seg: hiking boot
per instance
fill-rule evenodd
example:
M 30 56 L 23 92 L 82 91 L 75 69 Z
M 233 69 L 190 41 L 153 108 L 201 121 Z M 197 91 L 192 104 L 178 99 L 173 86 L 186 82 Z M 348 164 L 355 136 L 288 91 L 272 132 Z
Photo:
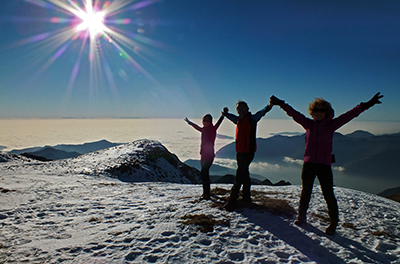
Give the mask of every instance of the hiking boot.
M 252 204 L 252 200 L 249 196 L 248 198 L 243 198 L 242 201 L 243 202 L 247 205 L 251 205 Z
M 306 216 L 305 212 L 299 211 L 298 215 L 294 223 L 295 225 L 300 226 L 304 224 L 305 222 L 306 224 Z
M 235 203 L 230 200 L 228 200 L 228 201 L 224 206 L 223 208 L 228 211 L 231 212 L 233 211 L 235 207 Z
M 211 198 L 209 194 L 203 194 L 200 198 L 200 200 L 211 200 Z
M 326 228 L 325 233 L 325 234 L 330 235 L 334 235 L 335 233 L 338 222 L 339 221 L 331 221 L 329 226 Z

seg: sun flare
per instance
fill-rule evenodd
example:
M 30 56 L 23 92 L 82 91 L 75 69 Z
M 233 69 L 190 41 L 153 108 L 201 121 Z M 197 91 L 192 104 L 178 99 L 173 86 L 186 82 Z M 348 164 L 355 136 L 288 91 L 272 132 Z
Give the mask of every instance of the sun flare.
M 98 35 L 104 34 L 106 27 L 104 23 L 105 17 L 105 13 L 100 11 L 98 13 L 94 10 L 89 10 L 85 12 L 83 11 L 78 15 L 81 20 L 82 18 L 82 23 L 78 24 L 76 28 L 78 31 L 82 31 L 87 30 L 90 34 L 90 36 L 95 37 Z
M 67 86 L 68 91 L 72 90 L 79 75 L 89 79 L 89 89 L 96 89 L 105 80 L 112 91 L 117 91 L 117 86 L 114 77 L 127 70 L 134 74 L 145 76 L 150 80 L 155 82 L 153 77 L 143 68 L 139 61 L 143 62 L 145 58 L 150 52 L 152 48 L 158 48 L 163 45 L 145 36 L 144 37 L 146 24 L 141 17 L 142 13 L 140 9 L 144 9 L 161 0 L 57 0 L 25 0 L 27 4 L 36 6 L 36 10 L 40 8 L 47 9 L 51 16 L 47 17 L 48 25 L 57 26 L 56 30 L 43 32 L 18 41 L 17 45 L 25 45 L 35 43 L 44 48 L 49 55 L 38 71 L 43 72 L 55 62 L 68 54 L 74 61 Z M 86 55 L 90 66 L 84 70 L 83 66 Z

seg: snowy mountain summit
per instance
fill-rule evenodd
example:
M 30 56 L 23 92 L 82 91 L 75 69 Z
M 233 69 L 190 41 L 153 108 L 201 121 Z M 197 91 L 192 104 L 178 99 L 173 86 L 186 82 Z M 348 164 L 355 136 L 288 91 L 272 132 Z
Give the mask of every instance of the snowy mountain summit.
M 143 139 L 109 148 L 88 153 L 75 158 L 55 161 L 51 163 L 68 168 L 73 168 L 74 172 L 82 173 L 88 175 L 104 175 L 120 179 L 118 180 L 129 182 L 161 182 L 184 183 L 200 183 L 200 175 L 198 170 L 187 165 L 181 162 L 176 155 L 172 154 L 158 141 Z
M 39 170 L 45 173 L 51 173 L 55 170 L 64 174 L 82 174 L 94 176 L 106 176 L 118 179 L 125 182 L 160 182 L 183 183 L 200 183 L 200 172 L 196 169 L 181 162 L 176 155 L 168 151 L 168 149 L 159 142 L 154 140 L 143 139 L 128 143 L 119 145 L 105 149 L 95 151 L 73 158 L 44 162 L 11 153 L 0 153 L 0 162 L 4 162 L 13 163 L 12 167 L 28 167 L 33 170 Z

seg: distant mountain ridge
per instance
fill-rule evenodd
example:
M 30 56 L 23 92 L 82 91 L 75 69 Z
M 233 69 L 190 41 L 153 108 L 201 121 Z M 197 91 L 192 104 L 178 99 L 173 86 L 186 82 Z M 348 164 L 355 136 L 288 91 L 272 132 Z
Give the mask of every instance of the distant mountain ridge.
M 233 184 L 236 171 L 237 170 L 215 164 L 213 164 L 210 169 L 210 179 L 212 183 L 226 183 Z M 250 175 L 252 184 L 261 185 L 278 186 L 287 185 L 291 185 L 291 183 L 286 181 L 282 180 L 276 183 L 272 183 L 269 179 L 265 179 L 265 177 L 261 175 L 251 173 L 253 174 Z M 184 162 L 186 164 L 199 170 L 201 170 L 200 161 L 198 160 L 189 159 Z
M 48 160 L 56 160 L 60 159 L 73 158 L 83 154 L 120 145 L 123 143 L 113 143 L 106 140 L 101 140 L 99 141 L 92 142 L 81 144 L 61 144 L 54 146 L 49 146 L 28 148 L 15 150 L 11 150 L 9 153 L 21 155 L 31 158 L 35 158 L 43 161 Z
M 392 200 L 399 202 L 400 202 L 400 185 L 399 187 L 393 188 L 388 189 L 378 194 L 380 196 L 385 197 Z
M 394 179 L 399 179 L 400 173 L 400 133 L 382 135 L 376 136 L 368 132 L 359 130 L 347 135 L 335 133 L 333 140 L 333 152 L 336 158 L 336 162 L 332 165 L 343 167 L 346 173 L 366 178 L 375 177 L 383 174 L 385 178 Z M 302 160 L 304 153 L 304 134 L 300 135 L 290 136 L 276 135 L 270 138 L 257 138 L 257 153 L 254 160 L 256 161 L 280 164 L 284 164 L 285 157 L 289 157 L 295 160 Z M 216 158 L 222 158 L 235 159 L 235 144 L 234 142 L 221 148 L 216 154 Z

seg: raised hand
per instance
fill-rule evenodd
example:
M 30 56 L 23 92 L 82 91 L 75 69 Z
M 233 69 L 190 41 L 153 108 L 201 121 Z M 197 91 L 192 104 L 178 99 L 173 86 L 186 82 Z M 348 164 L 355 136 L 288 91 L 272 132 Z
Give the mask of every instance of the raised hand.
M 362 107 L 365 107 L 363 108 L 367 109 L 375 105 L 376 104 L 380 104 L 382 103 L 379 99 L 383 98 L 383 95 L 380 95 L 380 92 L 376 93 L 368 102 L 365 102 L 361 103 Z
M 270 104 L 274 105 L 278 105 L 281 106 L 285 103 L 283 102 L 285 101 L 281 100 L 273 95 L 273 96 L 270 97 Z

